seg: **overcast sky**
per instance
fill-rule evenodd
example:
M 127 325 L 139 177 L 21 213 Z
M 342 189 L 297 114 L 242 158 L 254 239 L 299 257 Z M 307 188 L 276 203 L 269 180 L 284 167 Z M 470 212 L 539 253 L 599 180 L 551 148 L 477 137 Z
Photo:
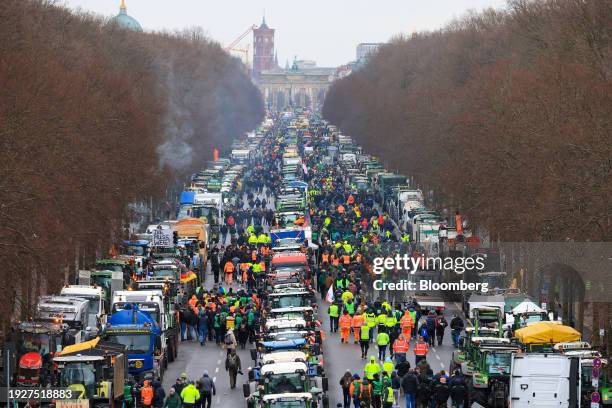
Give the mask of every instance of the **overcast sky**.
M 275 40 L 280 65 L 284 67 L 285 61 L 295 58 L 316 60 L 318 66 L 337 66 L 355 59 L 355 46 L 362 42 L 387 42 L 394 34 L 437 29 L 454 18 L 462 16 L 469 10 L 479 10 L 489 7 L 505 7 L 505 0 L 311 0 L 307 1 L 269 0 L 126 0 L 128 14 L 136 18 L 146 30 L 172 30 L 198 26 L 202 27 L 210 37 L 226 45 L 242 34 L 251 25 L 260 23 L 265 10 L 266 21 L 269 26 L 276 29 Z M 108 16 L 118 13 L 120 0 L 60 0 L 72 8 L 78 8 Z M 252 43 L 252 34 L 240 43 L 244 46 Z

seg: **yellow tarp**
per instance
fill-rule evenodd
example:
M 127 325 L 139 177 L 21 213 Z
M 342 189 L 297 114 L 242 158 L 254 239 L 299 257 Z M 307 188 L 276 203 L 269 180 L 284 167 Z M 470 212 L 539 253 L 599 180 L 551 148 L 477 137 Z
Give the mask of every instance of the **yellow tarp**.
M 581 333 L 571 327 L 558 324 L 551 322 L 539 322 L 515 331 L 515 336 L 522 344 L 554 344 L 564 342 L 572 342 L 581 340 Z
M 97 337 L 93 339 L 88 341 L 79 343 L 72 345 L 67 346 L 62 350 L 60 355 L 63 355 L 75 353 L 80 351 L 87 350 L 93 348 L 95 348 L 98 343 L 101 337 Z

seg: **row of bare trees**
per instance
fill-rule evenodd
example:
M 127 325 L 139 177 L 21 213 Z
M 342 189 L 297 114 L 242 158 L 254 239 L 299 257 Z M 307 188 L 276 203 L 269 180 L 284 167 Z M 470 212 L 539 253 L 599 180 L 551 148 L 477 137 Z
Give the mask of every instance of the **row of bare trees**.
M 370 151 L 380 156 L 390 167 L 413 177 L 417 185 L 435 191 L 435 205 L 446 208 L 459 208 L 496 237 L 506 240 L 611 240 L 612 233 L 612 2 L 597 0 L 510 0 L 504 10 L 490 10 L 466 16 L 438 31 L 394 39 L 358 70 L 333 85 L 326 97 L 323 113 L 326 118 L 354 137 Z
M 0 323 L 5 323 L 20 310 L 24 315 L 38 294 L 53 291 L 74 276 L 75 259 L 87 263 L 119 237 L 128 204 L 162 196 L 169 182 L 180 180 L 212 158 L 212 147 L 227 148 L 233 138 L 254 127 L 263 117 L 263 102 L 241 64 L 196 30 L 182 33 L 138 33 L 121 29 L 112 22 L 88 15 L 71 12 L 51 1 L 31 0 L 2 0 L 0 4 L 0 181 L 0 297 Z

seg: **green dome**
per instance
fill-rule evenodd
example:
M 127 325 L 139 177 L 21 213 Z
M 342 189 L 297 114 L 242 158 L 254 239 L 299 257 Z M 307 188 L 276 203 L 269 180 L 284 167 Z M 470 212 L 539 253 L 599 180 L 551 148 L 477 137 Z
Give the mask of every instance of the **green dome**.
M 119 14 L 113 18 L 113 21 L 117 23 L 121 27 L 133 31 L 142 32 L 143 30 L 141 26 L 137 20 L 127 14 L 127 9 L 124 2 L 122 1 Z

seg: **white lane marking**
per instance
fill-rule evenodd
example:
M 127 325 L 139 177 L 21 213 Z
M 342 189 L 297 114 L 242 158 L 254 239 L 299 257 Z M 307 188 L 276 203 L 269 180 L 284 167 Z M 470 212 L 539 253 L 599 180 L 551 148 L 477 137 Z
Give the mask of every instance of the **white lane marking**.
M 446 368 L 445 367 L 444 363 L 441 362 L 440 364 L 442 368 Z
M 216 373 L 220 372 L 219 371 L 219 367 L 216 367 L 215 372 Z
M 217 379 L 216 375 L 214 378 L 213 376 L 213 382 L 216 382 L 216 377 Z
M 220 358 L 217 362 L 217 364 L 221 364 L 221 360 Z
M 439 360 L 440 360 L 440 358 L 436 353 L 435 355 L 436 359 Z

